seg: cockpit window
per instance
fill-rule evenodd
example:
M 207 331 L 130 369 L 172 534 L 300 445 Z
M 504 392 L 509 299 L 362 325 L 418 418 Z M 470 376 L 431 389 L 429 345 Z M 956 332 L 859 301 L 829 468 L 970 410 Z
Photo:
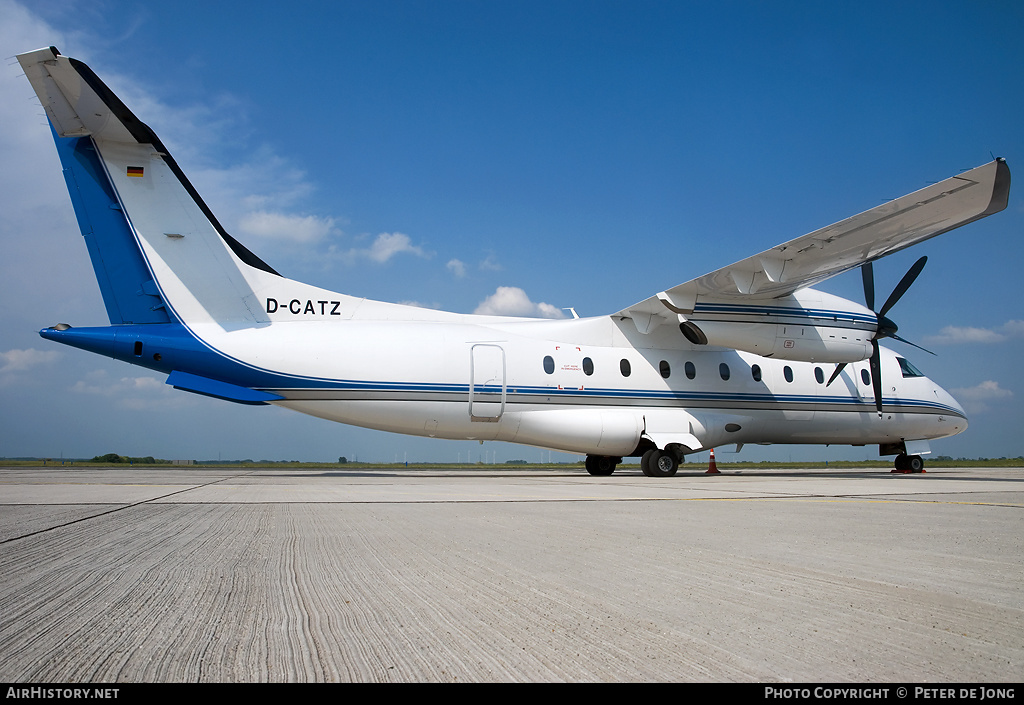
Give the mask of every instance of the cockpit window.
M 920 377 L 924 377 L 924 374 L 922 373 L 907 360 L 903 358 L 896 358 L 901 368 L 902 376 L 905 378 Z

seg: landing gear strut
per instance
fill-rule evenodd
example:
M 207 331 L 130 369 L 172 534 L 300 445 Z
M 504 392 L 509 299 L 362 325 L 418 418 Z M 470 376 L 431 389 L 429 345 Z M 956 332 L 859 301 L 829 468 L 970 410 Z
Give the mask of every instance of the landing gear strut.
M 593 476 L 608 476 L 612 474 L 616 468 L 617 464 L 621 462 L 621 458 L 608 456 L 600 456 L 588 455 L 585 462 L 585 466 L 588 473 Z

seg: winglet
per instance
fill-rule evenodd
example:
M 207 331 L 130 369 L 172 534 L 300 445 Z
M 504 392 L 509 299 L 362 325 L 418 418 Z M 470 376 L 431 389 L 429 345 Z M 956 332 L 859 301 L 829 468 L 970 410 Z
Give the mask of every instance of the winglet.
M 1004 158 L 995 158 L 996 166 L 996 172 L 991 201 L 988 207 L 979 217 L 984 217 L 1004 210 L 1008 206 L 1009 193 L 1011 178 L 1009 169 Z

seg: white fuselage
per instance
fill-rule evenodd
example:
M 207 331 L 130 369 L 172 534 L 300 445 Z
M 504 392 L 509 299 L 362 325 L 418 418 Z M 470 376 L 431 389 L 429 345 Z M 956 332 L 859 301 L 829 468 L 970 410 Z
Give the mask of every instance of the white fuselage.
M 607 316 L 569 320 L 512 319 L 419 311 L 424 320 L 380 320 L 407 308 L 344 297 L 346 317 L 331 320 L 329 308 L 313 299 L 314 313 L 296 314 L 308 299 L 268 325 L 228 331 L 219 326 L 194 326 L 194 332 L 214 348 L 255 369 L 295 376 L 296 386 L 264 387 L 284 398 L 274 404 L 345 424 L 438 438 L 510 441 L 570 452 L 617 456 L 632 454 L 644 436 L 662 448 L 675 443 L 689 451 L 736 443 L 870 444 L 945 437 L 967 427 L 963 411 L 951 396 L 927 377 L 904 377 L 894 353 L 882 348 L 884 414 L 877 414 L 866 361 L 849 364 L 828 388 L 824 383 L 836 368 L 833 364 L 778 360 L 724 348 L 689 344 L 669 325 L 641 335 L 630 321 Z M 311 389 L 306 380 L 324 381 Z

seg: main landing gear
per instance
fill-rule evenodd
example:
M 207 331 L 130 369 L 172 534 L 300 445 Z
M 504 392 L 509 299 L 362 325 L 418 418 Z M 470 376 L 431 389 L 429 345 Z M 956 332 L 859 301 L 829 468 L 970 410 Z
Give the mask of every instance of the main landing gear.
M 585 466 L 588 473 L 593 476 L 610 476 L 614 471 L 617 465 L 623 459 L 620 457 L 588 455 L 585 462 Z
M 676 454 L 667 450 L 650 449 L 643 454 L 641 461 L 641 469 L 645 476 L 652 477 L 670 477 L 675 475 L 678 469 L 679 464 L 679 460 Z
M 895 459 L 895 468 L 894 472 L 919 473 L 924 472 L 924 462 L 921 456 L 917 455 L 908 455 L 904 453 L 899 453 Z
M 678 469 L 679 461 L 678 455 L 674 452 L 651 449 L 642 454 L 641 467 L 644 474 L 649 477 L 670 477 L 675 475 Z M 585 466 L 588 473 L 593 476 L 610 476 L 622 460 L 622 457 L 588 455 L 585 462 Z

